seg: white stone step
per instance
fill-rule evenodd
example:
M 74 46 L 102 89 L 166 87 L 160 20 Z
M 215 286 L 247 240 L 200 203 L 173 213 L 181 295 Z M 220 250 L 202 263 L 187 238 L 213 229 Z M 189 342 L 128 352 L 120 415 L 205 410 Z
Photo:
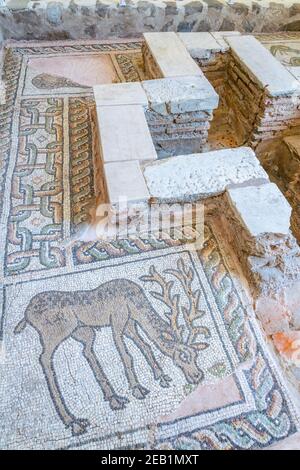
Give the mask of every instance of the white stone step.
M 233 53 L 247 71 L 249 75 L 261 88 L 265 88 L 270 95 L 276 97 L 276 96 L 289 95 L 293 93 L 300 93 L 300 84 L 295 78 L 257 39 L 252 36 L 231 36 L 226 39 Z
M 113 84 L 97 85 L 93 87 L 94 95 L 97 106 L 103 106 L 126 105 L 138 105 L 147 106 L 148 102 L 145 92 L 142 87 L 141 83 L 134 82 L 132 83 L 121 83 Z
M 221 52 L 223 48 L 218 41 L 214 38 L 212 34 L 208 32 L 186 32 L 182 33 L 178 33 L 178 36 L 183 43 L 186 48 L 193 58 L 198 59 L 208 59 L 211 55 L 211 53 Z
M 138 105 L 122 106 L 101 106 L 97 108 L 98 124 L 102 158 L 104 163 L 122 161 L 128 161 L 137 160 L 141 161 L 156 160 L 157 156 L 152 140 L 145 116 L 143 107 Z
M 191 75 L 203 75 L 202 71 L 191 57 L 186 48 L 175 32 L 156 32 L 152 33 L 144 33 L 144 38 L 151 53 L 157 64 L 161 72 L 163 77 L 171 77 Z
M 187 76 L 178 78 L 177 77 L 152 80 L 142 82 L 149 104 L 150 109 L 164 115 L 196 111 L 205 110 L 210 111 L 218 107 L 219 97 L 210 83 L 204 76 Z
M 109 202 L 114 205 L 120 203 L 120 198 L 130 203 L 133 202 L 147 202 L 150 196 L 138 161 L 126 161 L 128 162 L 104 163 L 104 171 Z
M 228 199 L 231 206 L 235 214 L 250 236 L 255 237 L 268 234 L 288 235 L 290 228 L 291 207 L 275 183 L 269 183 L 256 186 L 252 186 L 227 189 Z
M 167 201 L 185 201 L 203 199 L 223 193 L 228 185 L 239 184 L 255 180 L 268 180 L 268 176 L 260 164 L 253 151 L 249 148 L 245 147 L 214 151 L 200 154 L 182 155 L 165 159 L 146 165 L 143 170 L 150 196 L 158 200 Z

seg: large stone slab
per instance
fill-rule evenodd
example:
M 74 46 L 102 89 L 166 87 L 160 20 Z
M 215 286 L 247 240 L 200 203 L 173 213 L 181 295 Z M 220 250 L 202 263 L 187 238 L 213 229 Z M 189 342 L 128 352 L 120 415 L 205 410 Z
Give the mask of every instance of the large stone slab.
M 222 52 L 222 47 L 219 42 L 215 39 L 211 33 L 207 32 L 185 32 L 183 33 L 178 33 L 178 36 L 193 58 L 198 59 L 208 59 L 211 55 L 211 53 Z
M 98 106 L 129 105 L 138 105 L 147 106 L 148 103 L 146 95 L 140 83 L 136 82 L 131 83 L 121 83 L 113 84 L 97 85 L 93 87 L 94 95 L 97 107 Z
M 218 95 L 205 76 L 186 76 L 152 80 L 141 82 L 146 93 L 150 109 L 163 115 L 197 111 L 202 110 L 211 110 L 217 108 L 219 99 Z
M 293 93 L 300 93 L 300 84 L 290 72 L 254 37 L 250 36 L 231 36 L 226 39 L 233 53 L 242 64 L 249 74 L 252 79 L 262 88 L 266 88 L 267 92 L 272 96 L 289 95 Z
M 137 160 L 143 161 L 156 159 L 157 155 L 155 150 L 142 106 L 134 105 L 127 106 L 102 106 L 97 108 L 98 123 L 102 157 L 104 163 L 111 162 Z
M 149 193 L 138 161 L 129 161 L 125 162 L 105 163 L 104 169 L 107 191 L 110 204 L 119 204 L 121 197 L 124 201 L 131 202 L 146 202 L 149 198 Z
M 292 209 L 283 195 L 275 183 L 269 183 L 256 186 L 252 186 L 233 188 L 227 188 L 228 199 L 234 211 L 240 222 L 251 236 L 256 237 L 265 234 L 273 234 L 288 235 L 290 230 L 290 219 Z
M 145 166 L 144 170 L 144 174 L 151 197 L 164 201 L 185 201 L 203 199 L 223 193 L 229 185 L 239 184 L 255 180 L 268 180 L 268 175 L 261 166 L 253 151 L 249 148 L 243 146 L 242 148 L 221 150 L 199 154 L 183 155 L 162 160 Z
M 191 57 L 186 48 L 175 32 L 155 32 L 153 33 L 144 33 L 144 37 L 148 47 L 160 70 L 163 77 L 171 77 L 193 75 L 198 75 L 202 76 L 203 74 L 198 66 Z

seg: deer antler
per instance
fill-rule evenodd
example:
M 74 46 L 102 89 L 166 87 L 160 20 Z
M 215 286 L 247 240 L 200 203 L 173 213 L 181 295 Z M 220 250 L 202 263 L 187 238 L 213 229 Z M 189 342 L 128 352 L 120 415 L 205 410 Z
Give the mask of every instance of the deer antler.
M 180 282 L 184 290 L 189 302 L 189 307 L 182 306 L 181 310 L 183 314 L 185 322 L 189 332 L 188 335 L 187 344 L 195 344 L 196 339 L 199 334 L 203 334 L 206 338 L 210 337 L 210 333 L 207 327 L 201 326 L 195 326 L 194 322 L 205 314 L 205 311 L 201 310 L 199 306 L 201 293 L 199 289 L 193 291 L 192 287 L 192 283 L 194 279 L 194 270 L 190 267 L 191 268 L 186 267 L 182 258 L 180 258 L 177 263 L 177 269 L 171 269 L 164 271 L 176 277 Z
M 158 273 L 152 264 L 149 271 L 150 274 L 141 277 L 141 280 L 149 282 L 154 282 L 158 284 L 161 288 L 161 292 L 153 291 L 150 292 L 153 297 L 162 302 L 169 308 L 169 312 L 166 312 L 167 317 L 168 316 L 170 324 L 173 330 L 178 333 L 179 336 L 182 337 L 183 327 L 178 325 L 178 319 L 180 315 L 180 303 L 179 305 L 180 297 L 178 294 L 172 295 L 171 290 L 175 281 L 166 281 L 163 276 Z
M 153 291 L 150 292 L 154 298 L 164 303 L 170 309 L 166 314 L 169 319 L 170 324 L 172 328 L 185 343 L 201 350 L 209 346 L 207 343 L 197 341 L 197 338 L 201 333 L 206 339 L 210 337 L 210 332 L 207 327 L 195 325 L 194 322 L 205 314 L 205 311 L 201 310 L 199 306 L 201 293 L 199 288 L 193 292 L 192 285 L 194 277 L 194 272 L 192 268 L 187 268 L 181 258 L 177 263 L 177 269 L 170 269 L 163 271 L 174 276 L 180 281 L 189 302 L 189 307 L 180 306 L 180 294 L 174 294 L 173 296 L 171 291 L 175 281 L 166 281 L 162 275 L 158 273 L 153 265 L 150 267 L 149 274 L 141 277 L 141 280 L 149 282 L 156 282 L 161 288 L 161 292 Z M 186 327 L 188 331 L 188 336 L 185 342 L 183 336 L 185 327 L 178 325 L 178 320 L 181 313 L 185 322 Z

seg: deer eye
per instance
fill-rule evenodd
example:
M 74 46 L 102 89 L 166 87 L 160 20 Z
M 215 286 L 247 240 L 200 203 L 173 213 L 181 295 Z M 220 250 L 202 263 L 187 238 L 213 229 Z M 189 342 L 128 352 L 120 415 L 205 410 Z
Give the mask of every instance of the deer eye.
M 189 360 L 189 356 L 186 352 L 182 352 L 179 354 L 179 358 L 184 362 L 187 363 Z

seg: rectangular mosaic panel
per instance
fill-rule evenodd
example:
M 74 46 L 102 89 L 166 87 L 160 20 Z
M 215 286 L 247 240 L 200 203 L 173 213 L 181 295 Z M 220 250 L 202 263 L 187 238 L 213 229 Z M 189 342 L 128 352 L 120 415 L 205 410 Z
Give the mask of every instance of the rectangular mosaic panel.
M 51 426 L 67 442 L 73 436 L 87 430 L 87 423 L 78 418 L 87 418 L 91 424 L 91 434 L 106 440 L 108 431 L 115 434 L 115 446 L 118 442 L 118 433 L 130 433 L 132 429 L 143 428 L 153 423 L 160 417 L 173 411 L 198 383 L 211 383 L 232 373 L 240 360 L 232 344 L 197 255 L 187 251 L 182 247 L 139 259 L 130 259 L 124 264 L 118 263 L 92 271 L 56 277 L 47 280 L 47 291 L 44 279 L 22 284 L 22 294 L 13 286 L 6 289 L 7 304 L 11 306 L 11 300 L 18 315 L 11 315 L 11 307 L 6 311 L 6 356 L 4 390 L 1 394 L 8 403 L 2 403 L 7 430 L 4 434 L 16 445 L 15 420 L 6 416 L 5 409 L 12 409 L 11 403 L 20 393 L 21 401 L 14 412 L 22 415 L 18 427 L 23 437 L 21 446 L 35 446 L 42 436 L 44 446 L 51 442 Z M 19 388 L 25 379 L 30 387 L 29 403 L 24 408 L 27 392 Z M 39 404 L 31 409 L 30 402 Z M 11 393 L 6 392 L 7 387 L 15 391 Z
M 299 424 L 288 394 L 260 336 L 254 320 L 246 321 L 243 304 L 226 269 L 218 268 L 221 259 L 218 248 L 207 242 L 207 253 L 200 257 L 185 246 L 108 261 L 85 271 L 39 280 L 6 286 L 5 335 L 5 358 L 0 387 L 3 399 L 0 406 L 1 426 L 1 448 L 58 448 L 84 448 L 159 447 L 182 448 L 253 448 L 267 445 L 296 431 Z M 219 309 L 226 301 L 226 308 Z
M 65 254 L 61 244 L 63 237 L 63 200 L 64 196 L 63 183 L 63 100 L 58 98 L 22 100 L 19 127 L 19 140 L 17 158 L 12 180 L 12 185 L 10 211 L 8 222 L 8 234 L 6 250 L 6 274 L 22 273 L 26 270 L 46 269 L 65 265 Z

